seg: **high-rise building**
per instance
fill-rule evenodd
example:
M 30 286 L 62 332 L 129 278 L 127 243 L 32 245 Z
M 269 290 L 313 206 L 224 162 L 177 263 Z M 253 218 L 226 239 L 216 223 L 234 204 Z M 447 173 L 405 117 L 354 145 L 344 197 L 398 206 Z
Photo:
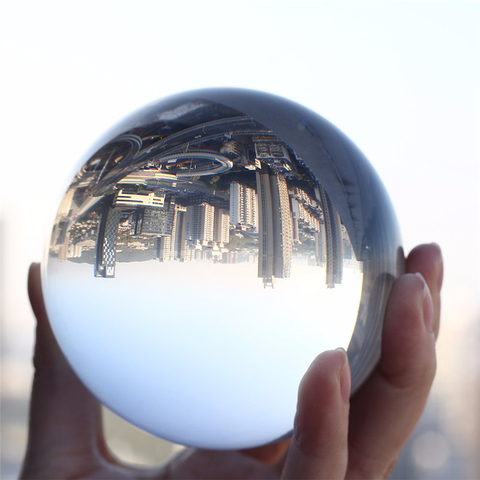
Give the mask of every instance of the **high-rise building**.
M 315 233 L 315 264 L 318 266 L 324 266 L 326 262 L 326 256 L 325 233 L 325 228 L 324 224 L 319 224 L 319 233 Z
M 115 276 L 116 259 L 116 248 L 118 233 L 118 227 L 122 213 L 121 209 L 111 207 L 110 204 L 106 204 L 103 209 L 100 222 L 97 241 L 95 265 L 95 276 L 99 277 L 112 278 Z
M 335 284 L 341 284 L 343 276 L 343 247 L 342 230 L 339 215 L 323 187 L 319 185 L 317 190 L 324 216 L 325 235 L 326 245 L 326 283 L 329 288 L 333 288 Z
M 232 225 L 246 228 L 255 231 L 258 229 L 258 206 L 256 190 L 232 181 L 230 185 L 230 221 Z
M 169 202 L 168 217 L 168 223 L 164 231 L 160 231 L 155 241 L 156 254 L 156 258 L 161 262 L 177 259 L 182 259 L 185 254 L 185 213 L 188 208 L 175 202 L 174 198 L 172 197 Z M 162 210 L 156 209 L 158 211 Z
M 187 208 L 176 203 L 175 210 L 175 215 L 174 228 L 172 232 L 172 237 L 174 240 L 174 259 L 177 259 L 181 261 L 185 261 L 186 251 L 185 226 Z
M 191 205 L 187 207 L 185 223 L 185 236 L 187 240 L 200 243 L 202 245 L 206 245 L 214 240 L 214 215 L 215 207 L 204 202 L 198 205 Z
M 163 236 L 156 237 L 155 242 L 155 257 L 159 262 L 163 262 L 173 260 L 172 251 L 172 237 L 169 235 Z
M 293 237 L 293 225 L 287 185 L 284 176 L 269 171 L 267 167 L 263 166 L 261 172 L 257 172 L 256 176 L 259 201 L 259 243 L 258 276 L 264 279 L 264 286 L 273 285 L 274 279 L 289 277 L 291 269 Z
M 230 215 L 228 211 L 220 208 L 216 208 L 214 216 L 214 241 L 222 245 L 229 242 L 230 232 Z

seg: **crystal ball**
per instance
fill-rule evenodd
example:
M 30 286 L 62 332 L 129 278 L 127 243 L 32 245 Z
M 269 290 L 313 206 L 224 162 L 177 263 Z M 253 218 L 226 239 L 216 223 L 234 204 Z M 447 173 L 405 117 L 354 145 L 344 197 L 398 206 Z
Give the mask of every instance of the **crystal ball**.
M 275 95 L 243 89 L 219 88 L 185 92 L 145 106 L 118 123 L 99 139 L 86 154 L 62 198 L 48 242 L 42 276 L 46 305 L 54 333 L 69 363 L 88 389 L 106 406 L 135 425 L 169 441 L 202 448 L 231 449 L 252 447 L 281 439 L 292 433 L 299 382 L 314 358 L 323 351 L 339 347 L 347 349 L 352 372 L 353 393 L 369 375 L 379 358 L 383 317 L 391 285 L 404 266 L 399 231 L 391 202 L 375 171 L 357 147 L 331 123 L 305 107 Z

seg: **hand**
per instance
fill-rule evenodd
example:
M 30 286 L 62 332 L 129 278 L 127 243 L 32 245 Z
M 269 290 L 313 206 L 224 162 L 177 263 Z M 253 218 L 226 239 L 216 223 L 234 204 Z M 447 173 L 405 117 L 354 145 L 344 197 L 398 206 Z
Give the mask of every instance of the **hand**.
M 439 330 L 440 295 L 443 271 L 440 249 L 435 245 L 423 245 L 414 249 L 406 260 L 406 273 L 395 282 L 387 305 L 382 342 L 382 354 L 379 364 L 360 390 L 349 401 L 350 373 L 345 354 L 341 351 L 324 352 L 315 359 L 301 382 L 293 438 L 278 443 L 243 451 L 215 451 L 187 449 L 165 466 L 154 469 L 142 469 L 122 464 L 109 453 L 103 437 L 100 405 L 81 383 L 69 367 L 54 338 L 46 314 L 40 285 L 38 265 L 32 265 L 29 275 L 29 295 L 37 321 L 37 340 L 34 358 L 35 374 L 32 392 L 28 447 L 21 475 L 22 479 L 39 478 L 58 479 L 65 478 L 132 479 L 154 478 L 211 479 L 282 478 L 287 479 L 312 478 L 387 478 L 395 463 L 397 456 L 410 435 L 424 408 L 435 372 L 435 340 Z

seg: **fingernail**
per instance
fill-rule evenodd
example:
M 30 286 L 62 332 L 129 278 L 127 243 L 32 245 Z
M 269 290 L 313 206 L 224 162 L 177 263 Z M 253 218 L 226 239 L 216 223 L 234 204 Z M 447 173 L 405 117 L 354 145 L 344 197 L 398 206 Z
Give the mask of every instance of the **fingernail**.
M 346 403 L 349 403 L 351 388 L 351 375 L 350 370 L 347 353 L 342 347 L 335 349 L 343 354 L 343 363 L 339 375 L 340 388 L 342 400 Z
M 441 290 L 443 281 L 443 260 L 441 247 L 436 243 L 432 241 L 431 245 L 435 247 L 438 251 L 439 257 L 437 265 L 436 276 L 437 280 L 436 281 L 435 288 L 439 291 Z
M 423 298 L 423 316 L 424 322 L 426 329 L 429 333 L 433 333 L 433 302 L 429 288 L 422 274 L 417 271 L 416 275 L 421 278 L 424 285 Z
M 36 262 L 32 262 L 29 267 L 29 271 L 33 271 L 32 270 L 39 267 L 40 263 Z

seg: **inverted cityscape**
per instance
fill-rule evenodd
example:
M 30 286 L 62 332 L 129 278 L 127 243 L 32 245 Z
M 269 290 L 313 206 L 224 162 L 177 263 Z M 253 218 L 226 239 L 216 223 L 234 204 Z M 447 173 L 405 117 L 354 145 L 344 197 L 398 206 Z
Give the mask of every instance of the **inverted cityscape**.
M 120 134 L 91 156 L 76 175 L 64 197 L 56 217 L 51 239 L 49 254 L 59 261 L 93 264 L 92 275 L 96 278 L 115 278 L 118 264 L 124 262 L 184 262 L 205 261 L 231 264 L 247 262 L 258 264 L 257 275 L 264 288 L 274 288 L 276 280 L 291 277 L 292 261 L 322 269 L 328 289 L 342 283 L 344 267 L 351 265 L 360 273 L 363 265 L 357 261 L 347 230 L 328 195 L 299 156 L 273 132 L 249 117 L 230 109 L 218 107 L 213 111 L 201 102 L 194 102 L 180 111 L 174 109 L 155 121 Z

